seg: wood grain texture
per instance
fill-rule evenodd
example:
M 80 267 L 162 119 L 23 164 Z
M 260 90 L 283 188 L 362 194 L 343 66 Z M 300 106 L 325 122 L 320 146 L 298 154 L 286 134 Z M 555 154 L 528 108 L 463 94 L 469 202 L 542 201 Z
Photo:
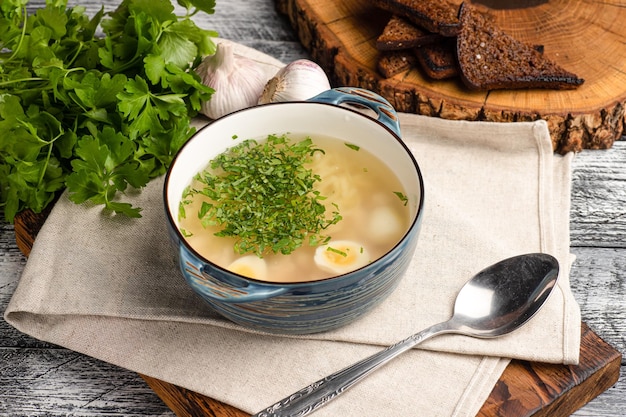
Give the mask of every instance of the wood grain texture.
M 622 141 L 615 144 L 620 148 L 602 151 L 582 152 L 576 156 L 573 163 L 571 225 L 571 240 L 573 246 L 582 246 L 626 248 L 626 196 L 624 192 L 626 188 L 626 156 L 622 151 L 626 143 Z
M 566 417 L 618 382 L 622 357 L 618 351 L 598 337 L 584 322 L 582 328 L 580 363 L 576 366 L 570 366 L 535 363 L 524 361 L 512 361 L 506 369 L 479 413 L 480 417 L 500 416 L 507 417 Z M 159 397 L 179 416 L 191 416 L 207 414 L 222 417 L 244 417 L 248 414 L 226 404 L 178 386 L 147 376 L 142 376 Z M 15 222 L 16 241 L 25 249 L 24 253 L 27 257 L 38 233 L 46 219 L 48 212 L 36 214 L 30 211 L 25 211 L 17 215 Z
M 581 340 L 581 366 L 565 366 L 514 360 L 509 364 L 477 416 L 482 417 L 506 416 L 525 417 L 551 417 L 568 416 L 595 397 L 597 392 L 601 392 L 612 386 L 619 379 L 621 354 L 591 331 L 587 325 L 583 324 Z M 168 384 L 153 378 L 142 376 L 146 381 L 164 401 L 179 416 L 213 415 L 221 417 L 246 417 L 250 415 L 235 408 L 172 384 Z
M 621 355 L 612 347 L 595 335 L 585 323 L 581 330 L 581 352 L 580 356 L 581 366 L 563 366 L 523 361 L 512 361 L 505 371 L 478 415 L 480 417 L 505 416 L 523 416 L 544 417 L 567 416 L 594 398 L 593 390 L 598 389 L 606 390 L 619 379 Z
M 0 362 L 0 415 L 13 416 L 74 415 L 87 416 L 121 416 L 141 415 L 148 410 L 153 415 L 169 415 L 171 412 L 145 384 L 137 375 L 83 355 L 63 349 L 52 348 L 36 349 L 14 349 L 2 349 L 2 362 Z M 86 383 L 77 383 L 75 374 L 80 374 Z M 109 375 L 115 372 L 115 378 L 103 378 L 103 375 Z M 154 404 L 146 409 L 146 404 Z M 40 397 L 40 401 L 32 400 Z
M 290 19 L 304 46 L 332 78 L 333 84 L 363 87 L 380 93 L 400 111 L 458 120 L 482 120 L 502 122 L 544 119 L 548 122 L 555 150 L 561 153 L 586 149 L 607 149 L 622 135 L 626 110 L 626 45 L 623 41 L 623 23 L 626 19 L 626 9 L 620 1 L 599 1 L 569 2 L 565 0 L 535 1 L 472 1 L 495 17 L 496 24 L 513 37 L 531 45 L 544 45 L 544 55 L 586 80 L 579 89 L 563 91 L 530 89 L 520 90 L 469 91 L 458 79 L 439 81 L 430 79 L 417 67 L 388 78 L 381 76 L 377 69 L 379 54 L 374 44 L 390 14 L 374 6 L 373 1 L 351 0 L 336 2 L 329 0 L 276 0 L 278 9 Z M 450 2 L 459 5 L 461 0 Z
M 19 332 L 0 319 L 0 416 L 155 416 L 172 417 L 176 416 L 137 374 L 34 339 Z M 621 352 L 626 353 L 626 149 L 626 142 L 619 141 L 609 151 L 584 151 L 574 159 L 571 220 L 572 250 L 577 257 L 570 278 L 574 294 L 581 307 L 583 319 L 593 331 Z M 255 48 L 284 61 L 310 56 L 302 46 L 286 18 L 274 12 L 274 0 L 218 0 L 217 13 L 202 21 L 204 27 L 218 30 L 222 36 Z M 26 263 L 26 259 L 17 246 L 13 226 L 0 220 L 0 315 L 4 312 Z M 621 366 L 620 379 L 615 385 L 574 413 L 573 417 L 620 417 L 626 415 L 626 361 Z M 73 5 L 79 3 L 92 14 L 101 7 L 112 9 L 120 0 L 72 0 Z M 43 4 L 44 0 L 31 0 L 31 9 Z M 199 412 L 195 415 L 213 415 Z
M 620 371 L 621 355 L 618 351 L 601 339 L 583 323 L 580 362 L 578 366 L 553 365 L 520 361 L 512 361 L 506 369 L 479 413 L 480 417 L 502 416 L 507 417 L 566 417 L 606 390 L 618 380 Z M 161 399 L 179 416 L 212 415 L 222 417 L 244 417 L 249 415 L 229 405 L 170 383 L 143 375 L 143 378 Z M 24 255 L 28 256 L 38 233 L 45 222 L 48 212 L 36 214 L 28 210 L 17 214 L 15 221 L 16 240 L 25 250 Z

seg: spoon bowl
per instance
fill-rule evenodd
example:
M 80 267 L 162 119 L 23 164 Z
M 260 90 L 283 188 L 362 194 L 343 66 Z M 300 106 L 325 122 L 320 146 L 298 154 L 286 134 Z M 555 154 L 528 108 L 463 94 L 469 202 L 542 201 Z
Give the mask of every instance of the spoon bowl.
M 550 255 L 541 253 L 531 253 L 517 256 L 503 260 L 482 270 L 466 283 L 457 295 L 452 316 L 449 320 L 434 325 L 348 367 L 313 383 L 295 393 L 257 413 L 253 417 L 282 417 L 307 415 L 330 401 L 392 359 L 427 339 L 445 333 L 452 333 L 481 338 L 492 338 L 511 333 L 527 323 L 544 305 L 556 283 L 559 271 L 558 261 Z
M 503 260 L 482 270 L 466 283 L 457 296 L 450 324 L 465 334 L 476 337 L 488 338 L 501 336 L 517 329 L 535 315 L 548 297 L 558 277 L 559 265 L 555 258 L 549 255 L 538 253 L 517 256 Z

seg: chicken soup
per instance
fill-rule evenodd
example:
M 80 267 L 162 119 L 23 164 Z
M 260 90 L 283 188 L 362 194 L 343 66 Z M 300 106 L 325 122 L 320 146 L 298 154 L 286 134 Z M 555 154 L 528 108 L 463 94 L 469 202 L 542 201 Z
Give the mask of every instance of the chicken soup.
M 288 133 L 244 141 L 213 158 L 204 170 L 198 173 L 184 192 L 179 211 L 179 225 L 181 232 L 193 249 L 208 260 L 228 270 L 250 278 L 274 282 L 301 282 L 328 278 L 356 270 L 384 255 L 400 241 L 411 223 L 405 190 L 391 169 L 370 152 L 336 138 Z

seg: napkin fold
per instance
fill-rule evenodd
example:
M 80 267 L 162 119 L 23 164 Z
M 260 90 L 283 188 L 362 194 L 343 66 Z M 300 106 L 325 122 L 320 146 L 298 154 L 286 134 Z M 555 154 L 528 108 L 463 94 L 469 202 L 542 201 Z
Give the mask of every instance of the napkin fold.
M 505 337 L 488 340 L 449 335 L 434 338 L 407 352 L 317 412 L 316 416 L 379 416 L 384 415 L 475 416 L 512 358 L 567 364 L 577 364 L 580 342 L 580 312 L 569 288 L 569 214 L 572 153 L 565 156 L 553 154 L 546 122 L 500 123 L 452 121 L 400 113 L 402 137 L 421 166 L 426 186 L 424 219 L 414 259 L 396 291 L 375 310 L 348 326 L 321 334 L 288 337 L 259 333 L 232 323 L 213 312 L 183 281 L 168 237 L 162 199 L 163 178 L 154 179 L 143 191 L 125 197 L 143 209 L 141 220 L 103 214 L 99 207 L 72 204 L 64 194 L 55 206 L 37 238 L 19 284 L 6 311 L 5 319 L 22 332 L 132 370 L 188 388 L 252 413 L 329 374 L 433 324 L 450 318 L 455 295 L 474 273 L 503 258 L 528 252 L 549 252 L 559 260 L 561 268 L 558 284 L 544 308 L 524 328 Z M 263 55 L 244 48 L 239 50 L 263 61 Z M 270 67 L 279 65 L 267 57 Z

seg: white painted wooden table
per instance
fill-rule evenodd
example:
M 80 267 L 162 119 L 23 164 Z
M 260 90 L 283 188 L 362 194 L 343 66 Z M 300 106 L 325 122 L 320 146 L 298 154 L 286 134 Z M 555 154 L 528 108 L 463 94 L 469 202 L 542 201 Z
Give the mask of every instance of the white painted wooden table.
M 36 340 L 19 332 L 0 319 L 0 416 L 174 416 L 137 374 L 59 347 Z M 574 163 L 571 216 L 571 248 L 577 259 L 571 273 L 572 288 L 581 307 L 583 319 L 596 333 L 624 354 L 626 350 L 626 141 L 620 141 L 607 151 L 585 151 L 576 156 Z M 275 12 L 273 0 L 217 0 L 216 14 L 198 21 L 205 28 L 217 30 L 221 36 L 254 48 L 287 62 L 307 55 L 287 21 Z M 12 226 L 2 221 L 0 225 L 0 315 L 4 313 L 27 259 L 17 249 Z M 626 362 L 622 361 L 621 377 L 617 384 L 574 414 L 579 417 L 626 416 Z M 92 14 L 104 5 L 106 11 L 113 9 L 120 0 L 84 1 L 70 1 L 70 5 L 81 4 Z M 33 9 L 44 4 L 44 0 L 31 0 L 29 7 Z

